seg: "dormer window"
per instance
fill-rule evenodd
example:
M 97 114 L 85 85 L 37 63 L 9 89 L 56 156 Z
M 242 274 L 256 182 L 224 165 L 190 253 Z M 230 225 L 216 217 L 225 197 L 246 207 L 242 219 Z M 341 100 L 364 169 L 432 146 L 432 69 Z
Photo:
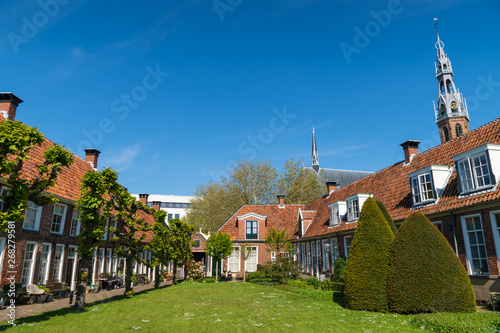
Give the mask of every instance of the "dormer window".
M 246 221 L 246 239 L 258 239 L 258 221 Z
M 332 227 L 337 226 L 340 224 L 344 217 L 346 213 L 346 202 L 344 201 L 338 201 L 329 205 L 329 226 Z
M 436 202 L 441 196 L 454 168 L 451 166 L 431 165 L 430 166 L 420 169 L 408 174 L 411 186 L 413 207 Z
M 433 187 L 430 173 L 425 173 L 411 179 L 413 203 L 416 204 L 423 202 L 434 200 Z
M 357 194 L 346 198 L 347 206 L 348 222 L 354 222 L 358 220 L 359 218 L 360 211 L 364 203 L 367 198 L 371 197 L 371 195 L 369 194 Z
M 496 144 L 485 144 L 474 149 L 463 153 L 454 157 L 457 167 L 457 171 L 459 182 L 459 189 L 462 194 L 476 191 L 489 189 L 493 187 L 496 179 L 495 174 L 500 173 L 500 145 Z

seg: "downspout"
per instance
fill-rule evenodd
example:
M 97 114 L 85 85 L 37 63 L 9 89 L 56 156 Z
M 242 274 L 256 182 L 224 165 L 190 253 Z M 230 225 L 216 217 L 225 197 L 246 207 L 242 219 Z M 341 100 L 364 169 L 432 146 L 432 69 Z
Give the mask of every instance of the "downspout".
M 458 258 L 458 247 L 456 235 L 456 229 L 455 225 L 456 219 L 455 221 L 455 216 L 452 211 L 451 213 L 450 211 L 451 223 L 453 234 L 454 243 L 455 247 L 455 251 Z

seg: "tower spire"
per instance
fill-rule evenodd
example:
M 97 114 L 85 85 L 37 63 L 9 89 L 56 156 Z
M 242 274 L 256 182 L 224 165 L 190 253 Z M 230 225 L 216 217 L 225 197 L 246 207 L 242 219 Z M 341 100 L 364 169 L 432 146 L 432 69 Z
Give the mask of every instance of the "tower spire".
M 312 140 L 312 161 L 313 169 L 317 169 L 316 168 L 319 170 L 319 161 L 317 147 L 316 143 L 314 125 L 314 121 L 313 121 Z M 316 165 L 317 167 L 315 167 Z
M 434 18 L 437 36 L 437 41 L 435 45 L 437 52 L 437 60 L 435 64 L 436 72 L 436 76 L 438 83 L 437 108 L 434 102 L 434 109 L 436 121 L 438 126 L 442 143 L 452 140 L 468 132 L 469 128 L 468 124 L 469 120 L 467 105 L 465 99 L 456 87 L 453 78 L 454 75 L 450 60 L 444 50 L 444 44 L 440 38 L 437 26 L 437 18 Z

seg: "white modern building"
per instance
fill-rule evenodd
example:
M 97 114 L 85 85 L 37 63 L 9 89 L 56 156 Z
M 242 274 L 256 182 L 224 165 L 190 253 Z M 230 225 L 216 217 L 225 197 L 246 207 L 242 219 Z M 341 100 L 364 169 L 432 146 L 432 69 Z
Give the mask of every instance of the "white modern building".
M 163 210 L 167 212 L 167 221 L 168 221 L 174 218 L 182 219 L 186 216 L 188 208 L 192 206 L 191 201 L 195 196 L 166 195 L 158 194 L 133 194 L 133 196 L 139 199 L 143 202 L 146 202 L 148 206 L 158 208 Z

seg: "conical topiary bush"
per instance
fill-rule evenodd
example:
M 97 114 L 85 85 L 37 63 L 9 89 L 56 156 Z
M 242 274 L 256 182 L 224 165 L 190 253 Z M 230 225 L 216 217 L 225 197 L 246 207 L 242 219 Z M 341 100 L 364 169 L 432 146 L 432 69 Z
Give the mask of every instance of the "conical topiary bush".
M 398 231 L 398 230 L 387 209 L 382 201 L 378 200 L 376 200 L 376 202 L 384 216 L 390 227 L 393 232 L 394 236 L 396 236 Z
M 398 233 L 393 243 L 390 255 L 390 266 L 387 284 L 387 294 L 390 311 L 401 313 L 439 312 L 476 312 L 475 297 L 470 280 L 464 267 L 448 242 L 434 225 L 422 213 L 416 212 L 410 215 L 399 228 Z
M 365 201 L 362 208 L 356 230 L 351 244 L 351 248 L 346 267 L 345 281 L 344 285 L 346 306 L 351 309 L 360 310 L 377 311 L 382 312 L 387 311 L 386 282 L 389 264 L 389 253 L 394 236 L 387 222 L 374 199 L 370 198 Z

